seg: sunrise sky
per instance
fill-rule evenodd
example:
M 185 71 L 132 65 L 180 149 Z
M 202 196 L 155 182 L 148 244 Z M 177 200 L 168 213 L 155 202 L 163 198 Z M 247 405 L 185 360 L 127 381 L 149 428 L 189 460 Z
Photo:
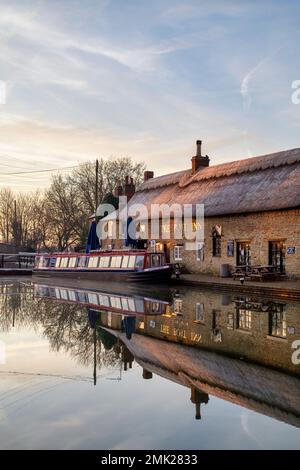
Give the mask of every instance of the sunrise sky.
M 143 160 L 157 175 L 187 168 L 195 151 L 195 139 L 202 139 L 204 153 L 208 153 L 213 164 L 300 146 L 300 105 L 292 103 L 292 82 L 300 79 L 299 29 L 300 5 L 298 0 L 286 2 L 275 0 L 251 1 L 217 0 L 125 0 L 44 0 L 0 1 L 0 186 L 11 186 L 21 191 L 48 185 L 51 173 L 11 174 L 15 173 L 73 166 L 88 159 L 130 156 L 136 160 Z

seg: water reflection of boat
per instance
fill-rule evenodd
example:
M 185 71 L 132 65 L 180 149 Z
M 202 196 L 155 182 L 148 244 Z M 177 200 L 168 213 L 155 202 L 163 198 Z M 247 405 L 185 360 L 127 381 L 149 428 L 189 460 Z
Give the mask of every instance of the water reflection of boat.
M 40 298 L 72 304 L 79 304 L 98 311 L 105 311 L 128 316 L 135 315 L 160 315 L 165 313 L 168 306 L 169 302 L 162 300 L 141 295 L 129 295 L 104 291 L 99 291 L 67 287 L 38 284 L 34 284 L 34 292 L 35 298 Z

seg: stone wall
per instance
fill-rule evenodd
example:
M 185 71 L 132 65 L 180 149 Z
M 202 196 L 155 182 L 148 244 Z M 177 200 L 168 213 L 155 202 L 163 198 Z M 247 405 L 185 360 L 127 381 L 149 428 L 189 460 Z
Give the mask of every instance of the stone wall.
M 181 263 L 191 272 L 200 273 L 205 273 L 217 275 L 219 274 L 221 264 L 228 264 L 233 268 L 236 264 L 236 257 L 237 241 L 249 241 L 251 248 L 251 265 L 269 265 L 269 241 L 283 240 L 286 247 L 295 247 L 295 254 L 288 254 L 286 249 L 285 260 L 286 272 L 289 277 L 300 277 L 300 210 L 291 210 L 289 211 L 278 211 L 270 212 L 208 218 L 205 219 L 204 236 L 204 260 L 198 261 L 195 251 L 186 251 L 183 246 L 182 255 L 182 259 Z M 221 256 L 212 256 L 212 238 L 211 234 L 212 228 L 217 224 L 222 227 L 221 244 Z M 234 240 L 234 256 L 227 256 L 227 244 L 229 240 Z M 171 248 L 171 261 L 174 261 L 174 252 Z M 182 241 L 178 240 L 178 244 L 182 244 Z M 175 245 L 173 240 L 171 247 Z

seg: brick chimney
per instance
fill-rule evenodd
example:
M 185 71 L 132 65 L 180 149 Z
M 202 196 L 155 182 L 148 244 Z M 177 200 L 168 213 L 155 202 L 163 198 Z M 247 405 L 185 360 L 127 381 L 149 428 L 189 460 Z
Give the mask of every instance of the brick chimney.
M 154 176 L 154 172 L 152 171 L 145 171 L 144 174 L 144 182 L 150 180 L 148 179 L 152 179 Z
M 208 167 L 209 165 L 210 160 L 208 156 L 202 156 L 202 151 L 201 146 L 202 148 L 202 141 L 197 139 L 196 144 L 197 148 L 196 155 L 192 157 L 191 161 L 192 163 L 192 174 L 196 173 L 199 169 L 204 167 Z
M 127 200 L 129 201 L 134 194 L 135 192 L 135 186 L 133 180 L 133 178 L 129 178 L 128 174 L 125 178 L 124 191 L 124 195 L 127 196 Z
M 123 188 L 121 184 L 119 182 L 115 189 L 115 197 L 119 197 L 123 195 Z

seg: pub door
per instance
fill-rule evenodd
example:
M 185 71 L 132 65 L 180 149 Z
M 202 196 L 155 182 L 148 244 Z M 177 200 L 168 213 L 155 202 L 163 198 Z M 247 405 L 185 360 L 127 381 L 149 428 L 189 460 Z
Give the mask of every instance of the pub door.
M 251 255 L 250 242 L 237 242 L 237 266 L 250 266 L 251 264 Z

